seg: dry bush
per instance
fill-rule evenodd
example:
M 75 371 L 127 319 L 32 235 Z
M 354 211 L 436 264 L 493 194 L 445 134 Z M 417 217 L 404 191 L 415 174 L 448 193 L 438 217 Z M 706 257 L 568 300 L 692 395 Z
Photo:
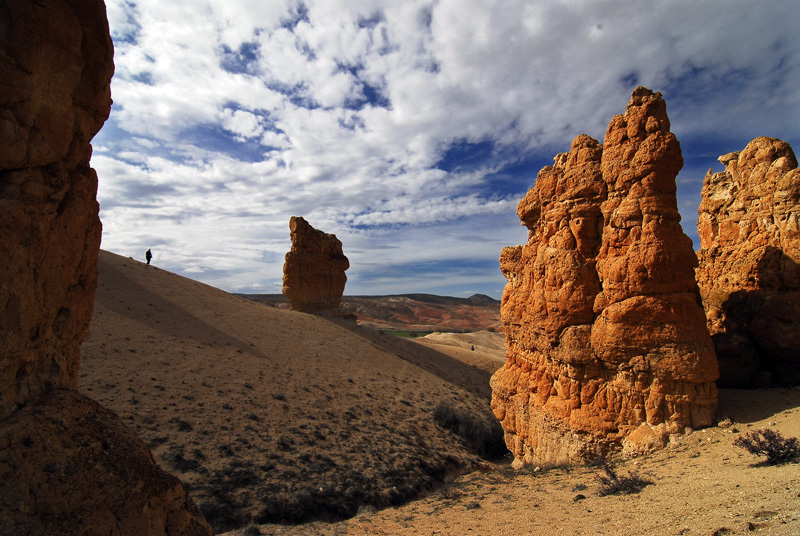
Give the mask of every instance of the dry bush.
M 604 474 L 597 475 L 596 479 L 600 485 L 599 492 L 601 496 L 638 493 L 646 486 L 654 483 L 653 481 L 641 475 L 635 471 L 631 471 L 626 475 L 619 475 L 616 469 L 611 463 L 604 461 L 602 464 Z
M 792 462 L 800 458 L 800 442 L 796 437 L 788 438 L 784 438 L 779 432 L 769 429 L 762 429 L 749 432 L 736 438 L 734 442 L 734 446 L 742 448 L 755 455 L 767 457 L 765 463 L 769 465 L 775 465 Z

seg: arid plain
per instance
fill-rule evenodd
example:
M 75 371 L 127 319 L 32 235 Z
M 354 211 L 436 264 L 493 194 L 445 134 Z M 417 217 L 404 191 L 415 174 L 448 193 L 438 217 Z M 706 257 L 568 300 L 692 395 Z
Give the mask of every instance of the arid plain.
M 181 478 L 215 530 L 269 534 L 663 534 L 710 535 L 755 533 L 785 535 L 800 533 L 800 472 L 796 463 L 777 467 L 758 466 L 758 459 L 731 445 L 738 433 L 768 426 L 788 436 L 800 436 L 800 389 L 721 390 L 718 420 L 730 419 L 732 425 L 693 432 L 658 453 L 618 464 L 621 472 L 637 471 L 655 482 L 638 494 L 600 497 L 596 480 L 599 468 L 585 466 L 513 470 L 502 456 L 486 462 L 486 450 L 498 433 L 489 408 L 488 378 L 505 360 L 501 333 L 435 334 L 412 342 L 349 323 L 271 307 L 240 298 L 128 258 L 101 251 L 99 283 L 90 337 L 84 342 L 79 389 L 116 412 L 148 443 L 158 463 Z M 434 417 L 436 407 L 472 417 L 472 426 L 486 433 L 480 444 L 439 425 Z

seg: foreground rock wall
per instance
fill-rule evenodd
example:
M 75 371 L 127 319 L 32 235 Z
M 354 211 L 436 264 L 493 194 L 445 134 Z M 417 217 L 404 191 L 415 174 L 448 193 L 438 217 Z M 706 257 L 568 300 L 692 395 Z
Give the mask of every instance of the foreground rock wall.
M 301 217 L 291 217 L 290 222 L 291 250 L 286 254 L 284 267 L 283 286 L 283 293 L 288 299 L 293 310 L 309 312 L 338 313 L 347 278 L 345 272 L 349 267 L 349 262 L 342 249 L 342 243 L 333 235 L 315 229 Z
M 0 405 L 0 534 L 208 534 L 212 533 L 177 479 L 157 467 L 145 445 L 111 412 L 76 392 L 81 344 L 88 332 L 97 282 L 97 262 L 101 230 L 96 199 L 97 175 L 89 166 L 92 139 L 108 117 L 111 103 L 109 82 L 113 73 L 113 52 L 103 0 L 3 0 L 0 9 L 0 219 Z
M 800 225 L 800 172 L 796 158 L 789 144 L 774 138 L 760 137 L 752 141 L 741 151 L 723 155 L 719 159 L 725 166 L 725 172 L 706 174 L 699 211 L 698 230 L 701 242 L 697 278 L 703 297 L 708 323 L 720 361 L 720 385 L 728 387 L 768 386 L 774 383 L 793 385 L 800 383 Z
M 492 377 L 493 410 L 504 426 L 507 444 L 518 462 L 556 464 L 584 460 L 620 451 L 633 455 L 663 445 L 669 435 L 711 424 L 717 401 L 715 382 L 718 372 L 713 346 L 705 325 L 693 272 L 696 260 L 690 239 L 683 234 L 677 208 L 675 178 L 683 163 L 677 138 L 670 133 L 666 105 L 660 94 L 639 87 L 633 94 L 624 114 L 611 120 L 603 145 L 584 134 L 575 138 L 569 153 L 557 155 L 553 166 L 544 168 L 518 208 L 520 219 L 530 230 L 527 244 L 502 250 L 501 268 L 508 281 L 500 308 L 507 341 L 507 364 Z
M 0 100 L 0 251 L 4 252 L 0 259 L 0 337 L 0 418 L 5 417 L 33 395 L 55 387 L 76 388 L 81 342 L 88 332 L 97 277 L 96 268 L 101 232 L 96 196 L 97 176 L 89 166 L 91 151 L 90 141 L 107 119 L 111 102 L 109 84 L 113 71 L 113 51 L 101 2 L 32 1 L 4 1 L 0 7 L 0 80 L 4 80 Z

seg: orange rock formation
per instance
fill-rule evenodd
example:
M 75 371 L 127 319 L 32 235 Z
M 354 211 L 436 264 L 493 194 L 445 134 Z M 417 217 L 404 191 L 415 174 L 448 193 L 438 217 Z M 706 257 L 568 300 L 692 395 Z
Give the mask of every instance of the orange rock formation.
M 623 115 L 612 118 L 603 145 L 583 134 L 574 140 L 570 152 L 556 156 L 554 166 L 541 169 L 534 186 L 519 204 L 518 215 L 529 231 L 528 244 L 504 249 L 499 263 L 508 281 L 500 308 L 507 342 L 507 363 L 492 378 L 492 406 L 505 431 L 507 444 L 517 462 L 547 464 L 578 461 L 614 453 L 637 454 L 663 445 L 669 435 L 711 424 L 716 405 L 718 369 L 712 342 L 707 331 L 693 270 L 697 263 L 690 239 L 683 233 L 677 208 L 675 178 L 683 163 L 679 143 L 672 133 L 661 94 L 637 87 Z
M 800 210 L 800 168 L 789 144 L 775 138 L 759 137 L 749 143 L 743 151 L 723 155 L 719 159 L 726 167 L 725 172 L 705 175 L 697 228 L 701 241 L 697 278 L 703 297 L 708 323 L 720 361 L 720 384 L 728 387 L 768 386 L 772 383 L 795 385 L 800 383 Z
M 342 250 L 342 243 L 333 235 L 315 229 L 301 217 L 290 217 L 290 230 L 292 246 L 285 258 L 283 282 L 283 293 L 288 299 L 293 310 L 309 312 L 338 313 L 347 278 L 345 272 L 349 267 L 349 262 Z
M 92 139 L 108 117 L 111 103 L 110 82 L 113 72 L 113 50 L 102 0 L 5 0 L 0 5 L 0 234 L 0 434 L 0 534 L 210 534 L 210 530 L 178 480 L 158 468 L 144 444 L 112 413 L 76 392 L 81 344 L 88 332 L 97 280 L 97 262 L 101 230 L 96 199 L 97 175 L 89 166 Z

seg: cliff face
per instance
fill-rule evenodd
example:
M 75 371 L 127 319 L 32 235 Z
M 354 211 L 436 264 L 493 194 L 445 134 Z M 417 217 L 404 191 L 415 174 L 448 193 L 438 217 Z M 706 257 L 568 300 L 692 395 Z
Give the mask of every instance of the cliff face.
M 177 479 L 163 472 L 153 461 L 145 445 L 112 413 L 76 392 L 81 344 L 88 332 L 97 282 L 97 262 L 101 230 L 96 199 L 97 177 L 89 165 L 92 150 L 90 142 L 108 117 L 111 103 L 110 82 L 113 72 L 113 52 L 103 0 L 4 0 L 0 6 L 0 252 L 0 444 L 0 534 L 96 534 L 117 532 L 123 534 L 210 534 L 210 530 Z
M 666 105 L 660 94 L 639 87 L 633 94 L 624 114 L 613 118 L 602 145 L 584 134 L 575 138 L 569 153 L 557 155 L 553 166 L 542 169 L 533 187 L 519 205 L 517 214 L 530 231 L 527 244 L 502 250 L 501 268 L 508 281 L 500 308 L 507 341 L 507 364 L 492 377 L 493 408 L 506 433 L 506 443 L 520 463 L 560 463 L 584 460 L 620 450 L 631 455 L 663 445 L 670 434 L 711 424 L 717 398 L 715 383 L 718 372 L 713 346 L 705 325 L 693 272 L 696 260 L 690 239 L 682 232 L 677 208 L 675 178 L 683 163 L 678 140 L 670 133 Z
M 769 386 L 772 382 L 796 386 L 800 381 L 800 226 L 800 171 L 797 167 L 797 160 L 789 144 L 774 138 L 760 137 L 752 141 L 741 151 L 719 157 L 726 168 L 725 172 L 705 175 L 697 228 L 701 241 L 697 279 L 702 293 L 708 324 L 720 359 L 721 385 L 732 387 Z
M 109 85 L 113 70 L 113 52 L 102 2 L 56 1 L 40 2 L 10 1 L 0 5 L 0 47 L 3 57 L 0 66 L 3 89 L 0 101 L 0 248 L 4 253 L 0 259 L 0 349 L 0 385 L 0 418 L 7 416 L 31 396 L 54 387 L 76 388 L 81 343 L 88 332 L 96 283 L 96 267 L 101 231 L 96 196 L 97 176 L 89 166 L 92 139 L 108 116 L 111 102 Z
M 315 229 L 301 217 L 291 217 L 290 222 L 291 250 L 286 254 L 283 281 L 283 293 L 288 299 L 293 310 L 309 312 L 317 312 L 338 313 L 347 278 L 345 272 L 349 267 L 349 262 L 342 250 L 342 243 L 333 235 Z

